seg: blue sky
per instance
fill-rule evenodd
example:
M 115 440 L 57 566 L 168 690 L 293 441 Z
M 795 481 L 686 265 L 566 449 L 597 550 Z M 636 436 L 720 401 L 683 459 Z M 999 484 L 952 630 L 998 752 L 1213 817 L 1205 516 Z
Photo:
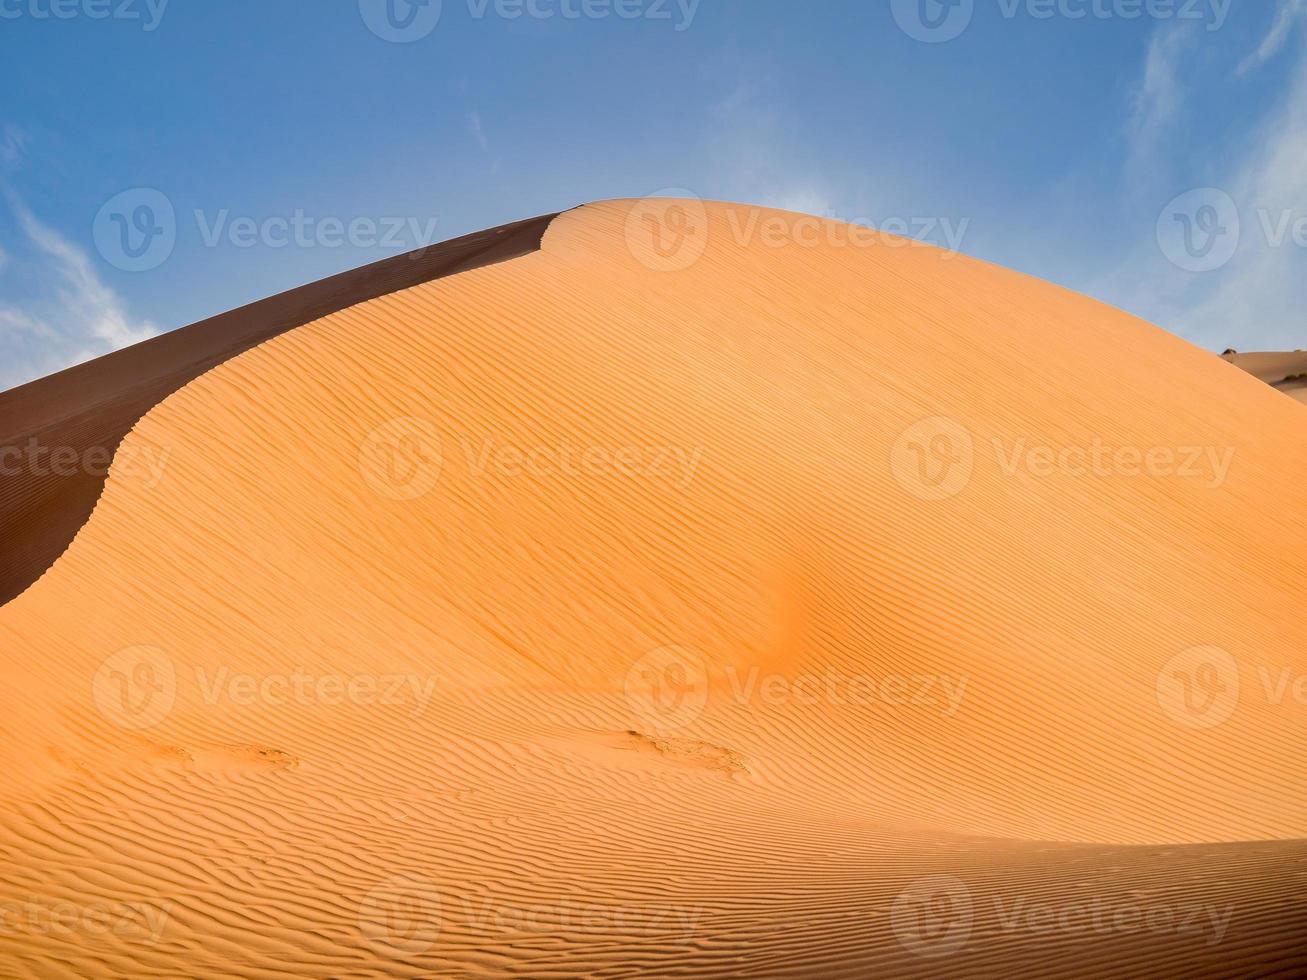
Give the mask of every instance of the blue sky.
M 924 237 L 1094 295 L 1215 350 L 1304 348 L 1307 321 L 1307 0 L 875 0 L 797 4 L 790 0 L 442 0 L 119 0 L 0 0 L 0 389 L 229 308 L 428 242 L 589 201 L 683 188 L 703 197 L 773 205 L 884 226 L 899 222 Z M 172 209 L 172 234 L 157 235 L 160 209 Z M 149 233 L 150 251 L 122 250 Z

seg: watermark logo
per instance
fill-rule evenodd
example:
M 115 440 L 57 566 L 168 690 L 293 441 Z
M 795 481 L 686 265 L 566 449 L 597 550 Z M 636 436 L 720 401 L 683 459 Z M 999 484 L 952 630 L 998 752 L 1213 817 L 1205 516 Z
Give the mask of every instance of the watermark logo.
M 1168 203 L 1159 216 L 1156 227 L 1157 241 L 1164 256 L 1180 269 L 1191 272 L 1210 272 L 1227 264 L 1236 252 L 1241 238 L 1241 221 L 1239 211 L 1232 197 L 1226 192 L 1216 188 L 1204 187 L 1191 190 L 1178 196 Z
M 726 207 L 723 221 L 713 232 L 746 249 L 851 249 L 931 247 L 941 250 L 943 259 L 951 259 L 960 253 L 971 219 L 934 216 L 890 216 L 877 220 L 860 217 L 848 218 L 831 214 L 817 215 L 759 207 Z M 670 189 L 634 202 L 626 218 L 625 237 L 630 253 L 644 266 L 658 272 L 678 272 L 692 265 L 702 257 L 709 243 L 709 222 L 703 200 L 685 190 Z
M 360 932 L 366 945 L 379 954 L 395 958 L 415 956 L 427 952 L 436 943 L 441 931 L 441 895 L 434 884 L 410 875 L 398 875 L 384 880 L 371 889 L 360 905 L 358 919 Z
M 372 33 L 384 41 L 395 43 L 410 43 L 422 40 L 435 30 L 441 18 L 443 5 L 442 0 L 359 0 L 359 8 L 363 21 Z
M 305 249 L 350 247 L 364 249 L 382 248 L 397 250 L 425 247 L 435 239 L 440 219 L 390 216 L 380 217 L 356 216 L 347 219 L 335 216 L 315 217 L 298 208 L 289 215 L 258 218 L 232 215 L 226 208 L 208 215 L 199 209 L 193 213 L 201 242 L 206 248 L 217 248 L 225 242 L 238 249 L 248 249 L 260 246 L 276 249 L 291 247 Z
M 135 441 L 118 447 L 116 452 L 108 446 L 77 447 L 44 445 L 37 437 L 32 437 L 24 444 L 0 447 L 0 476 L 9 477 L 23 476 L 71 478 L 82 474 L 104 478 L 112 471 L 117 480 L 130 481 L 147 490 L 156 488 L 162 481 L 167 464 L 172 455 L 172 449 L 154 447 Z
M 177 684 L 175 665 L 165 652 L 157 647 L 139 646 L 121 650 L 104 660 L 95 673 L 92 684 L 93 700 L 102 715 L 113 724 L 126 730 L 142 730 L 156 726 L 170 713 L 176 700 Z
M 572 443 L 564 439 L 550 445 L 541 444 L 525 446 L 499 442 L 492 438 L 484 438 L 477 444 L 465 437 L 460 437 L 462 452 L 469 474 L 477 480 L 491 474 L 511 478 L 551 479 L 606 478 L 639 479 L 666 483 L 677 490 L 686 490 L 692 484 L 705 451 L 703 447 L 693 448 L 664 444 L 630 444 L 614 446 Z
M 735 703 L 742 705 L 761 704 L 770 707 L 827 705 L 838 707 L 926 708 L 936 711 L 944 717 L 953 717 L 961 708 L 969 679 L 965 676 L 954 677 L 940 674 L 894 674 L 876 675 L 838 671 L 833 669 L 806 672 L 792 676 L 764 672 L 756 665 L 744 671 L 731 664 L 724 671 Z
M 1055 904 L 1042 896 L 992 894 L 981 903 L 963 881 L 952 876 L 932 875 L 915 880 L 897 895 L 891 907 L 891 927 L 900 944 L 912 954 L 930 959 L 959 953 L 967 944 L 983 916 L 987 935 L 1025 933 L 1036 935 L 1062 934 L 1081 937 L 1147 933 L 1160 936 L 1190 937 L 1210 947 L 1223 941 L 1233 917 L 1234 907 L 1230 904 L 1142 902 L 1137 891 L 1124 896 L 1090 895 Z
M 688 30 L 693 24 L 701 0 L 465 0 L 468 18 L 478 21 L 492 17 L 509 22 L 524 19 L 536 20 L 595 21 L 614 19 L 630 21 L 669 22 L 678 33 Z M 429 36 L 441 21 L 442 0 L 359 0 L 359 9 L 365 24 L 380 39 L 396 43 L 411 43 Z
M 1165 257 L 1178 268 L 1189 272 L 1204 273 L 1221 269 L 1230 262 L 1242 244 L 1254 242 L 1260 247 L 1277 250 L 1292 246 L 1307 251 L 1307 214 L 1300 209 L 1259 207 L 1254 210 L 1256 222 L 1246 220 L 1247 215 L 1227 192 L 1216 188 L 1199 188 L 1180 195 L 1167 204 L 1159 216 L 1156 230 L 1159 247 Z
M 178 671 L 175 661 L 158 647 L 140 646 L 121 650 L 104 660 L 92 680 L 92 695 L 99 710 L 111 723 L 128 730 L 142 730 L 159 724 L 173 709 L 183 687 L 193 677 L 198 702 L 209 707 L 229 705 L 240 709 L 258 705 L 279 709 L 293 706 L 330 708 L 348 705 L 370 708 L 403 707 L 415 718 L 424 714 L 436 696 L 438 677 L 413 673 L 376 673 L 316 672 L 302 667 L 291 671 L 254 674 L 234 671 L 223 664 L 212 668 L 197 664 L 193 670 Z
M 1226 482 L 1235 458 L 1235 448 L 1197 445 L 1153 446 L 1115 445 L 1096 437 L 1083 445 L 1051 445 L 1020 439 L 1008 442 L 995 438 L 991 443 L 1000 472 L 1008 478 L 1023 474 L 1037 479 L 1060 475 L 1078 478 L 1144 477 L 1191 480 L 1208 489 L 1220 488 Z
M 879 220 L 812 215 L 793 212 L 769 212 L 761 208 L 731 208 L 726 217 L 732 240 L 741 247 L 752 247 L 755 242 L 766 248 L 795 248 L 812 249 L 934 247 L 942 249 L 944 259 L 950 259 L 959 254 L 970 224 L 970 218 L 953 219 L 948 217 L 919 216 L 909 217 L 890 216 Z
M 145 272 L 159 267 L 172 255 L 177 239 L 177 221 L 172 202 L 162 192 L 152 188 L 135 188 L 120 192 L 102 206 L 93 223 L 93 238 L 98 252 L 108 263 L 121 270 L 129 272 Z
M 974 0 L 892 0 L 892 13 L 895 21 L 903 32 L 915 40 L 927 43 L 939 43 L 956 39 L 970 25 L 974 12 Z
M 999 473 L 1006 478 L 1047 479 L 1057 477 L 1105 479 L 1138 478 L 1188 480 L 1208 490 L 1224 487 L 1234 464 L 1236 451 L 1234 446 L 1186 445 L 1141 445 L 1115 444 L 1096 437 L 1083 444 L 1052 444 L 1024 438 L 1010 439 L 994 437 L 987 443 L 977 443 L 970 432 L 955 419 L 935 416 L 916 423 L 898 435 L 890 454 L 892 473 L 902 488 L 921 500 L 942 500 L 960 493 L 971 481 L 980 448 L 991 450 Z
M 879 708 L 889 711 L 920 710 L 951 718 L 961 710 L 970 678 L 940 674 L 852 673 L 834 668 L 810 670 L 791 674 L 765 671 L 761 666 L 727 664 L 722 672 L 726 683 L 716 691 L 716 696 L 744 708 L 791 709 L 823 705 L 843 709 Z M 682 646 L 664 646 L 650 652 L 631 665 L 623 686 L 628 703 L 649 731 L 667 736 L 699 719 L 710 700 L 710 684 L 705 660 L 697 650 Z
M 1187 649 L 1171 659 L 1159 672 L 1156 679 L 1156 696 L 1161 709 L 1174 721 L 1189 728 L 1206 729 L 1221 725 L 1232 716 L 1239 702 L 1240 682 L 1236 661 L 1230 653 L 1216 646 L 1198 646 Z
M 136 901 L 106 902 L 83 905 L 71 902 L 32 898 L 25 901 L 0 902 L 0 935 L 56 936 L 67 942 L 78 938 L 91 939 L 112 936 L 125 942 L 146 945 L 155 945 L 162 939 L 174 902 Z
M 63 21 L 77 19 L 127 21 L 139 23 L 145 33 L 151 33 L 160 26 L 170 0 L 0 0 L 0 20 L 16 20 L 25 18 L 37 21 L 56 20 Z
M 692 26 L 701 0 L 467 0 L 468 12 L 473 19 L 480 20 L 492 14 L 502 20 L 516 20 L 524 17 L 535 20 L 607 20 L 615 17 L 620 20 L 643 20 L 653 22 L 673 22 L 673 30 L 678 33 L 686 31 Z
M 630 667 L 624 682 L 625 697 L 630 707 L 645 726 L 658 734 L 667 734 L 688 726 L 700 716 L 707 704 L 709 689 L 707 669 L 704 659 L 698 651 L 682 646 L 664 646 L 648 652 Z
M 332 673 L 319 674 L 303 669 L 288 673 L 253 674 L 233 672 L 223 665 L 211 672 L 202 666 L 196 666 L 195 678 L 203 703 L 210 706 L 226 703 L 239 707 L 261 704 L 278 708 L 290 705 L 335 707 L 347 704 L 366 707 L 387 706 L 409 706 L 413 718 L 423 715 L 434 698 L 438 681 L 437 677 L 406 673 Z
M 397 417 L 373 429 L 362 442 L 358 455 L 359 472 L 370 489 L 383 498 L 399 501 L 410 501 L 428 494 L 439 480 L 443 465 L 442 445 L 439 433 L 434 424 L 426 420 L 413 417 Z
M 678 272 L 690 267 L 703 255 L 708 245 L 709 225 L 707 211 L 701 199 L 685 189 L 667 189 L 638 200 L 632 204 L 625 223 L 625 240 L 632 257 L 654 272 Z
M 1010 21 L 1022 16 L 1037 21 L 1065 20 L 1070 21 L 1139 20 L 1201 22 L 1209 33 L 1218 30 L 1226 23 L 1233 0 L 997 0 L 997 13 L 1003 20 Z M 955 39 L 969 27 L 974 15 L 974 0 L 891 0 L 893 16 L 900 29 L 911 38 L 928 43 L 938 43 Z
M 341 249 L 423 250 L 436 240 L 439 218 L 418 216 L 314 215 L 299 207 L 290 212 L 256 216 L 236 214 L 225 208 L 212 211 L 193 210 L 194 235 L 203 248 L 231 247 L 244 250 L 256 248 Z M 102 207 L 92 227 L 96 249 L 107 262 L 125 271 L 139 272 L 156 269 L 171 257 L 183 232 L 190 234 L 189 223 L 180 221 L 171 200 L 163 192 L 149 188 L 135 188 L 118 194 Z
M 975 447 L 971 433 L 955 419 L 937 416 L 922 419 L 902 432 L 893 445 L 890 456 L 891 470 L 896 480 L 903 489 L 921 500 L 937 501 L 957 495 L 968 485 L 974 469 Z
M 922 957 L 943 957 L 957 952 L 968 942 L 973 928 L 975 911 L 971 892 L 961 880 L 951 876 L 935 875 L 918 879 L 900 892 L 892 903 L 890 917 L 891 927 L 899 943 L 910 952 Z

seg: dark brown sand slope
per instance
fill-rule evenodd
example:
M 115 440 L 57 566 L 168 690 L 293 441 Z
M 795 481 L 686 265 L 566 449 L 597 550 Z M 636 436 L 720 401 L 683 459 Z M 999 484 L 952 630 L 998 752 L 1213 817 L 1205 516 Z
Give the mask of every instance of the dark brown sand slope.
M 6 603 L 27 588 L 60 556 L 89 516 L 101 492 L 109 464 L 122 438 L 145 412 L 187 383 L 221 363 L 273 337 L 350 306 L 436 279 L 537 251 L 543 233 L 555 215 L 546 215 L 486 230 L 349 271 L 219 315 L 0 394 L 0 458 L 7 468 L 0 484 L 0 604 Z
M 1224 355 L 1224 359 L 1298 401 L 1307 403 L 1307 351 L 1298 350 L 1290 352 L 1265 352 L 1233 353 Z

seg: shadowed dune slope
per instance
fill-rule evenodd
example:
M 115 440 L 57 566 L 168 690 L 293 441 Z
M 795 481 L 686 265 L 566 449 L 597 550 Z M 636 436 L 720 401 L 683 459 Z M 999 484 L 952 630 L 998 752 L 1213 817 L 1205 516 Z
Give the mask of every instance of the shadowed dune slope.
M 1300 402 L 1307 403 L 1307 351 L 1298 350 L 1291 352 L 1257 352 L 1225 354 L 1225 359 Z
M 1063 289 L 981 262 L 807 217 L 730 205 L 617 200 L 556 217 L 536 252 L 344 308 L 210 369 L 148 411 L 124 440 L 94 514 L 42 580 L 0 610 L 5 782 L 0 907 L 16 911 L 0 941 L 0 973 L 21 975 L 472 976 L 1262 975 L 1307 969 L 1301 936 L 1307 884 L 1307 582 L 1303 575 L 1307 415 L 1257 380 L 1149 325 Z M 78 912 L 62 930 L 38 913 L 58 906 Z M 118 927 L 92 930 L 87 910 L 109 909 Z
M 183 328 L 0 394 L 0 461 L 6 467 L 0 489 L 0 605 L 21 592 L 57 559 L 89 516 L 102 489 L 109 462 L 122 437 L 149 408 L 210 368 L 276 335 L 348 306 L 440 277 L 524 254 L 536 248 L 552 214 L 488 230 L 391 258 L 314 283 Z

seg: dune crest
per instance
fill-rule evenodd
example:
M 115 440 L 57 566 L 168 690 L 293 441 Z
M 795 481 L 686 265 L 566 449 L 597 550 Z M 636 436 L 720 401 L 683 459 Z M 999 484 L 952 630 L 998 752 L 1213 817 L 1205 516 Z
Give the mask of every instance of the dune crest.
M 406 287 L 534 251 L 553 214 L 483 231 L 390 258 L 318 281 L 164 334 L 0 394 L 0 463 L 4 479 L 0 486 L 0 606 L 25 590 L 59 557 L 91 513 L 123 436 L 150 408 L 201 374 L 262 342 L 338 310 Z M 128 465 L 156 476 L 164 460 L 128 450 L 119 464 L 120 471 Z
M 54 930 L 24 929 L 0 953 L 21 974 L 53 961 L 64 972 L 132 973 L 179 956 L 197 973 L 266 976 L 265 957 L 309 973 L 471 976 L 531 973 L 862 976 L 871 968 L 927 974 L 944 954 L 951 973 L 1033 969 L 1054 955 L 1069 974 L 1158 963 L 1237 964 L 1251 946 L 1279 958 L 1298 955 L 1293 907 L 1307 890 L 1307 702 L 1307 583 L 1302 574 L 1307 421 L 1297 405 L 1171 335 L 1081 296 L 979 261 L 827 221 L 743 206 L 665 200 L 603 202 L 556 217 L 536 252 L 352 305 L 225 361 L 154 406 L 125 437 L 92 517 L 40 581 L 0 610 L 7 713 L 4 902 L 114 908 L 125 923 L 77 946 Z M 1197 928 L 1039 931 L 1011 912 L 1013 901 L 1061 907 L 1093 896 L 1111 909 L 1164 907 Z M 942 914 L 945 929 L 921 927 L 918 902 Z

